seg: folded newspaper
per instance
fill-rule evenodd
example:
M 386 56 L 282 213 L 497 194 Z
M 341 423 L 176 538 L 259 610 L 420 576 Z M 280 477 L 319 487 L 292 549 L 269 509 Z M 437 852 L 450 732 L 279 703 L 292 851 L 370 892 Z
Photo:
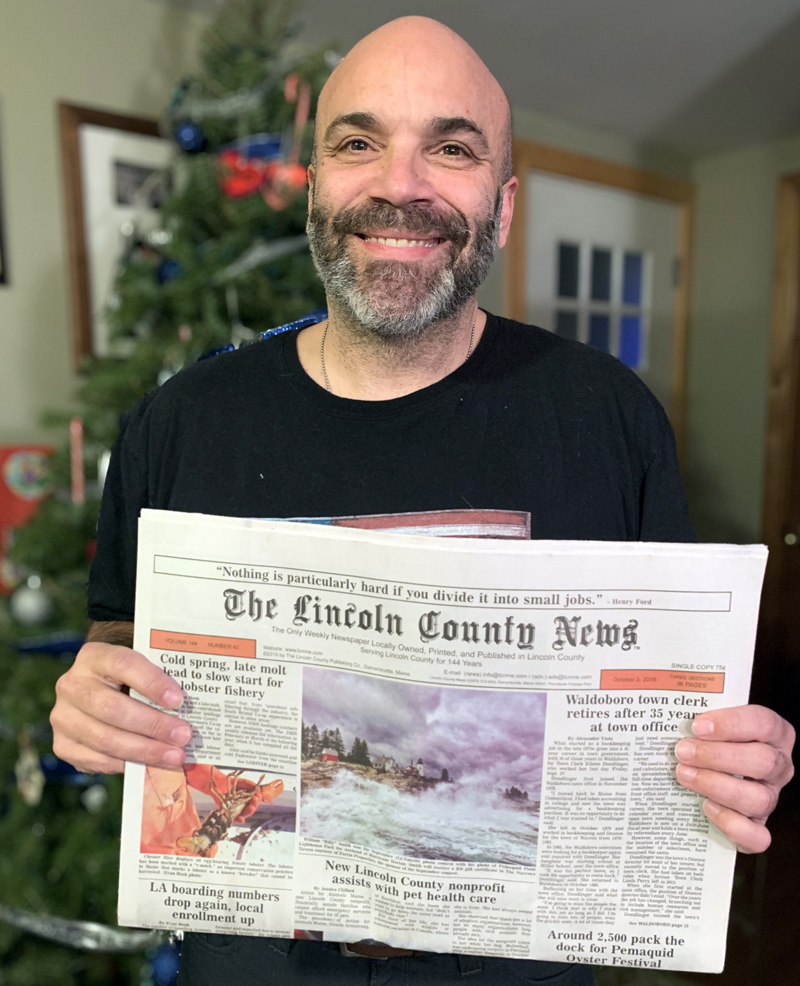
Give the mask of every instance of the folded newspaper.
M 354 942 L 381 942 L 404 948 L 646 968 L 719 972 L 723 965 L 735 849 L 702 813 L 701 799 L 674 781 L 674 746 L 698 712 L 747 702 L 765 550 L 759 546 L 523 541 L 520 514 L 489 512 L 477 522 L 448 511 L 427 517 L 347 518 L 314 523 L 274 522 L 145 510 L 140 521 L 134 646 L 179 681 L 187 697 L 179 711 L 195 728 L 183 771 L 126 766 L 119 915 L 121 925 Z M 408 530 L 461 536 L 432 538 L 397 532 Z

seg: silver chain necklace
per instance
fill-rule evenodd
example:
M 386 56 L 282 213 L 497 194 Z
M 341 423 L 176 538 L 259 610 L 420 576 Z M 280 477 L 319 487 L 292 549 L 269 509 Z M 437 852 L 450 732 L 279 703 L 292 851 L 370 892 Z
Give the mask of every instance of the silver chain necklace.
M 326 368 L 324 351 L 325 349 L 325 343 L 329 326 L 329 319 L 326 320 L 321 342 L 320 355 L 322 373 L 326 389 L 331 394 L 332 390 Z M 462 364 L 467 362 L 472 354 L 473 350 L 474 341 L 477 318 L 477 308 L 473 321 L 467 353 Z

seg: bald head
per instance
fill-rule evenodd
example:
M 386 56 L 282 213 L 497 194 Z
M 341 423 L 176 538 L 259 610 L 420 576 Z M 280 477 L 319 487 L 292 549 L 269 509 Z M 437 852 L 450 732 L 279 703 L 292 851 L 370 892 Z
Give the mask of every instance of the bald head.
M 361 111 L 368 107 L 371 94 L 387 97 L 401 106 L 425 97 L 427 105 L 437 105 L 436 119 L 465 119 L 483 133 L 496 167 L 499 183 L 503 184 L 510 179 L 512 171 L 511 115 L 507 99 L 501 87 L 474 50 L 458 35 L 440 22 L 421 16 L 407 16 L 389 22 L 368 35 L 355 45 L 334 70 L 321 92 L 316 116 L 315 151 L 333 122 L 344 114 Z

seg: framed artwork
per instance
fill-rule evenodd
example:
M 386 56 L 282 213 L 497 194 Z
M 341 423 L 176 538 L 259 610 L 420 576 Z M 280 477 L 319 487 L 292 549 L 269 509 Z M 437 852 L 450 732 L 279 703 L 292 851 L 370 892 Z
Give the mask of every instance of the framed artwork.
M 105 312 L 110 302 L 118 266 L 135 241 L 143 239 L 160 226 L 159 208 L 171 155 L 171 143 L 159 135 L 158 124 L 153 120 L 63 103 L 58 105 L 67 229 L 73 352 L 75 365 L 79 366 L 85 356 L 124 356 L 125 345 L 111 340 Z

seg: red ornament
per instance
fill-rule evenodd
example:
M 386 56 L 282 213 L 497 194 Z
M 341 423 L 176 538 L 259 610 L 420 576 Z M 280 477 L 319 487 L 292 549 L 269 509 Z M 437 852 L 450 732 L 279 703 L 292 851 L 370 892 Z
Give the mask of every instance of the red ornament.
M 264 181 L 266 164 L 258 159 L 249 159 L 240 155 L 237 151 L 230 149 L 220 153 L 218 157 L 221 166 L 220 183 L 224 194 L 230 198 L 235 199 L 246 197 L 255 193 L 259 190 Z
M 265 201 L 272 209 L 279 211 L 291 203 L 303 190 L 306 186 L 306 169 L 297 161 L 287 163 L 275 163 L 267 166 L 264 183 L 261 190 L 262 195 Z

